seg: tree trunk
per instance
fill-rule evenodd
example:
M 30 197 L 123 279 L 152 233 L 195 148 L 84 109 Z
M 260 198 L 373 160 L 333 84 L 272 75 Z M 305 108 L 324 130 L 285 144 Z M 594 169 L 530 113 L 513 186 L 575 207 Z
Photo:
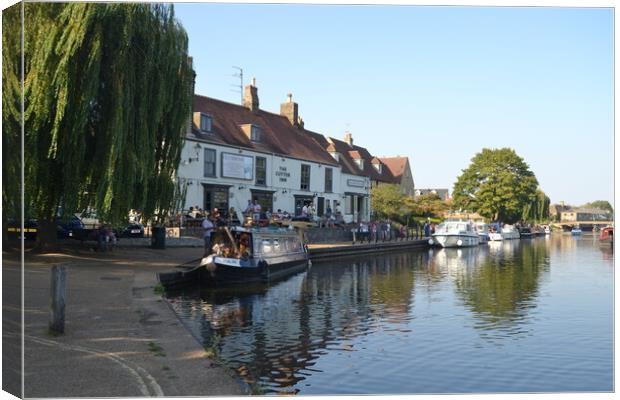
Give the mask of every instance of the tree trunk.
M 57 235 L 57 231 L 56 224 L 54 220 L 49 220 L 39 219 L 38 222 L 36 251 L 45 252 L 58 249 Z

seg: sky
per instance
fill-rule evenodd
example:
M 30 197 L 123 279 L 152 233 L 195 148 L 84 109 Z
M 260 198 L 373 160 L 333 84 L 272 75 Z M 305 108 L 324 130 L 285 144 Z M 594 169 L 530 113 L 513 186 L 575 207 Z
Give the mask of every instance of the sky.
M 579 205 L 596 200 L 606 200 L 613 204 L 614 172 L 613 9 L 607 8 L 420 6 L 175 3 L 175 14 L 187 32 L 196 75 L 196 93 L 239 104 L 237 66 L 243 68 L 245 86 L 255 76 L 261 109 L 277 113 L 290 92 L 308 129 L 340 139 L 350 130 L 355 144 L 365 147 L 375 156 L 408 156 L 416 188 L 452 188 L 458 176 L 468 167 L 473 157 L 484 148 L 513 148 L 526 162 L 553 203 Z

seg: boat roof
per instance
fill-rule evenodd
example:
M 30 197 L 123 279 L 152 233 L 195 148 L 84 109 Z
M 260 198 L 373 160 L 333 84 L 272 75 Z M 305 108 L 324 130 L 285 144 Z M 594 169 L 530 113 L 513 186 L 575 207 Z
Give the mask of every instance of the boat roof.
M 228 228 L 232 232 L 236 232 L 247 233 L 255 235 L 262 235 L 266 234 L 271 235 L 297 235 L 296 230 L 282 227 L 246 227 L 236 226 Z

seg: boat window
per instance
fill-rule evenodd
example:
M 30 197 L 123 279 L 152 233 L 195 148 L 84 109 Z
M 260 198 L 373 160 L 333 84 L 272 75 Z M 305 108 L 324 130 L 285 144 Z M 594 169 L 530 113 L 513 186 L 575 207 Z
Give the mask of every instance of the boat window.
M 273 249 L 275 252 L 279 252 L 283 250 L 281 248 L 280 246 L 279 239 L 273 239 Z
M 262 242 L 262 253 L 268 253 L 272 251 L 272 247 L 271 240 L 269 239 L 263 239 Z

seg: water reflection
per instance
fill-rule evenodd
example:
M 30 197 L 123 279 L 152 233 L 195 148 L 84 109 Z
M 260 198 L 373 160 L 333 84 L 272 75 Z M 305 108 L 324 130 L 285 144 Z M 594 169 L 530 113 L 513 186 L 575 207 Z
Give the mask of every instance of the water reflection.
M 528 330 L 526 320 L 532 309 L 536 307 L 536 299 L 541 275 L 549 271 L 549 259 L 544 241 L 534 240 L 494 242 L 490 247 L 483 247 L 463 249 L 443 249 L 435 256 L 447 267 L 454 282 L 456 292 L 466 308 L 475 316 L 473 327 L 486 332 L 482 336 L 492 340 L 501 339 L 509 336 L 527 334 Z
M 550 279 L 551 254 L 576 252 L 583 245 L 593 249 L 593 242 L 557 236 L 558 238 L 500 242 L 472 248 L 431 250 L 343 260 L 314 264 L 311 269 L 272 286 L 258 286 L 221 290 L 196 290 L 167 294 L 169 302 L 195 336 L 207 346 L 217 348 L 220 358 L 247 382 L 267 394 L 428 393 L 435 392 L 511 390 L 503 381 L 524 384 L 522 378 L 509 378 L 514 374 L 522 377 L 535 368 L 520 362 L 506 365 L 504 374 L 491 377 L 484 371 L 485 365 L 503 365 L 506 356 L 498 356 L 497 346 L 507 346 L 516 341 L 525 345 L 544 319 L 539 310 L 541 286 Z M 540 362 L 540 386 L 524 386 L 533 390 L 545 390 L 546 359 Z M 556 367 L 555 373 L 570 376 L 570 372 Z M 463 374 L 462 365 L 467 365 L 468 373 Z M 522 386 L 513 386 L 512 390 L 523 390 Z

